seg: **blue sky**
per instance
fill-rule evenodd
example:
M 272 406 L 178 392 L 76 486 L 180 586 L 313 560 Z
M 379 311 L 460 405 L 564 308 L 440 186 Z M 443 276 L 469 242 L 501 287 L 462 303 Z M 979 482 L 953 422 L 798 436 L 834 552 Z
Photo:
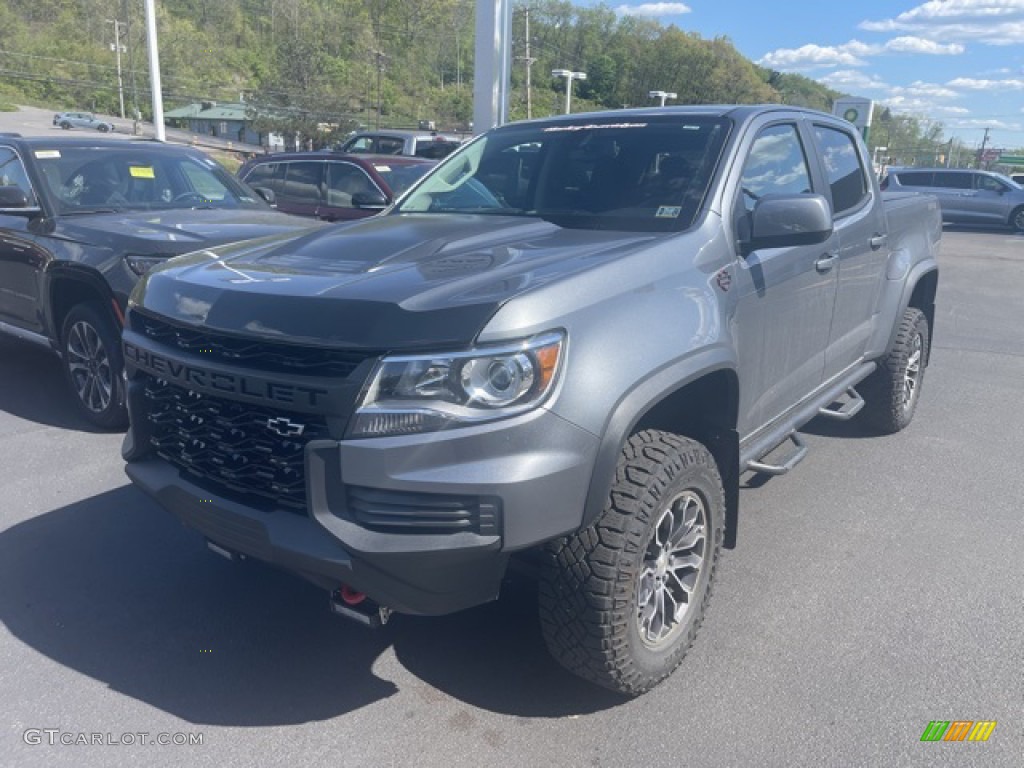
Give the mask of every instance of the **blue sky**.
M 1024 148 L 1024 0 L 862 0 L 858 2 L 776 3 L 759 0 L 687 0 L 683 2 L 646 2 L 642 0 L 605 0 L 618 13 L 645 16 L 709 38 L 728 36 L 743 55 L 761 65 L 782 71 L 799 73 L 853 95 L 871 98 L 901 112 L 922 115 L 944 124 L 947 136 L 956 136 L 973 146 L 980 144 L 985 127 L 991 128 L 988 147 Z M 583 5 L 596 6 L 599 0 L 575 0 Z

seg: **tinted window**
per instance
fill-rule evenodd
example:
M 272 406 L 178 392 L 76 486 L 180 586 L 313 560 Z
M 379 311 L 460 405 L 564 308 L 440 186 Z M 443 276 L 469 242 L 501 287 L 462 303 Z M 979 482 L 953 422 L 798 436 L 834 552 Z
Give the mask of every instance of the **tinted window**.
M 365 172 L 360 168 L 349 163 L 337 162 L 327 163 L 327 205 L 334 207 L 355 207 L 352 198 L 355 194 L 376 193 L 380 191 Z
M 768 194 L 803 194 L 812 192 L 812 185 L 806 157 L 795 124 L 782 124 L 764 129 L 755 140 L 745 164 L 741 182 L 743 203 L 747 210 L 752 210 L 757 200 Z
M 281 191 L 276 193 L 279 202 L 292 204 L 318 206 L 321 199 L 320 189 L 322 176 L 323 162 L 288 162 L 287 166 L 286 181 Z
M 902 186 L 906 186 L 927 187 L 932 186 L 933 176 L 932 172 L 902 172 L 894 174 Z
M 415 156 L 431 159 L 441 159 L 447 156 L 460 146 L 458 142 L 454 142 L 434 139 L 417 139 L 415 143 Z
M 823 160 L 831 192 L 834 215 L 839 215 L 856 207 L 867 197 L 868 184 L 859 156 L 854 138 L 845 132 L 827 127 L 815 125 L 814 130 L 815 138 Z
M 27 196 L 30 207 L 37 205 L 36 199 L 25 169 L 21 160 L 13 150 L 6 148 L 0 148 L 0 186 L 11 186 L 19 188 Z
M 933 185 L 937 187 L 956 189 L 971 189 L 971 174 L 951 172 L 935 172 Z
M 264 187 L 272 190 L 276 195 L 282 191 L 285 179 L 286 163 L 268 162 L 255 165 L 244 175 L 244 181 L 250 185 Z

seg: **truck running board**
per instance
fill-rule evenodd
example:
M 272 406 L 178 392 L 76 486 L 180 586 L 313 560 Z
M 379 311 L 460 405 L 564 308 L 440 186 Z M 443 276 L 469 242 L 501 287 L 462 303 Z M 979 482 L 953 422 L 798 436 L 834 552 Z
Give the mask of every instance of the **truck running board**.
M 805 458 L 808 450 L 807 446 L 800 437 L 798 433 L 794 431 L 787 436 L 783 441 L 764 454 L 759 461 L 749 461 L 746 466 L 747 470 L 767 475 L 776 476 L 786 474 Z M 792 442 L 794 450 L 786 460 L 779 464 L 771 464 L 764 461 L 764 457 L 770 454 L 788 440 Z
M 846 400 L 842 401 L 838 398 L 828 405 L 819 409 L 818 414 L 824 417 L 839 421 L 847 421 L 853 418 L 864 407 L 865 402 L 854 387 L 848 387 L 841 397 L 845 396 Z

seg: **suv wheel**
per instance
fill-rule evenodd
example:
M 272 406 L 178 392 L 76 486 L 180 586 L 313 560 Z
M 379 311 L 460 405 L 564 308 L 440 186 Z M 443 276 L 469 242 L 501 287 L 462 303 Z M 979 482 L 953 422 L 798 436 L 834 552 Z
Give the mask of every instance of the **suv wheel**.
M 865 404 L 860 416 L 868 424 L 879 432 L 885 434 L 898 432 L 910 424 L 916 410 L 927 362 L 929 331 L 926 316 L 918 309 L 910 307 L 905 311 L 897 330 L 896 340 L 890 352 L 878 362 L 879 367 L 865 382 L 863 389 Z
M 1018 232 L 1024 232 L 1024 205 L 1012 211 L 1009 222 L 1012 227 Z
M 666 432 L 646 431 L 633 435 L 622 452 L 609 498 L 601 517 L 588 528 L 547 545 L 540 580 L 540 613 L 545 640 L 554 657 L 571 672 L 614 691 L 635 696 L 651 689 L 678 667 L 695 636 L 711 593 L 712 581 L 723 535 L 725 499 L 718 469 L 709 451 L 698 442 Z
M 123 379 L 123 361 L 120 345 L 120 336 L 112 321 L 105 315 L 99 304 L 83 303 L 72 308 L 65 320 L 61 337 L 61 349 L 64 368 L 79 412 L 91 423 L 105 429 L 125 428 L 128 420 Z
M 66 121 L 64 121 L 59 124 L 61 128 L 66 130 L 71 128 L 71 124 Z
M 105 124 L 101 124 L 98 128 L 99 131 L 104 133 L 109 132 L 110 128 L 109 126 Z

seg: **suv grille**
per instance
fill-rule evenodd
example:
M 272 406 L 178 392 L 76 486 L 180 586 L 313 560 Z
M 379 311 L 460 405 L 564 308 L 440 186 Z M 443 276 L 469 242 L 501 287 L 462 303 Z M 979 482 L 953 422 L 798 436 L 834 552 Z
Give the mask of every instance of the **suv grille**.
M 148 402 L 147 415 L 152 431 L 150 441 L 159 456 L 194 477 L 199 484 L 233 496 L 257 497 L 297 512 L 305 512 L 306 504 L 304 449 L 309 440 L 328 438 L 327 424 L 322 417 L 289 413 L 197 393 L 146 375 L 144 392 Z
M 189 352 L 203 354 L 206 358 L 263 371 L 315 376 L 348 377 L 366 358 L 377 357 L 380 353 L 307 347 L 234 337 L 229 335 L 211 332 L 206 329 L 174 324 L 132 311 L 131 322 L 133 330 L 159 343 Z

